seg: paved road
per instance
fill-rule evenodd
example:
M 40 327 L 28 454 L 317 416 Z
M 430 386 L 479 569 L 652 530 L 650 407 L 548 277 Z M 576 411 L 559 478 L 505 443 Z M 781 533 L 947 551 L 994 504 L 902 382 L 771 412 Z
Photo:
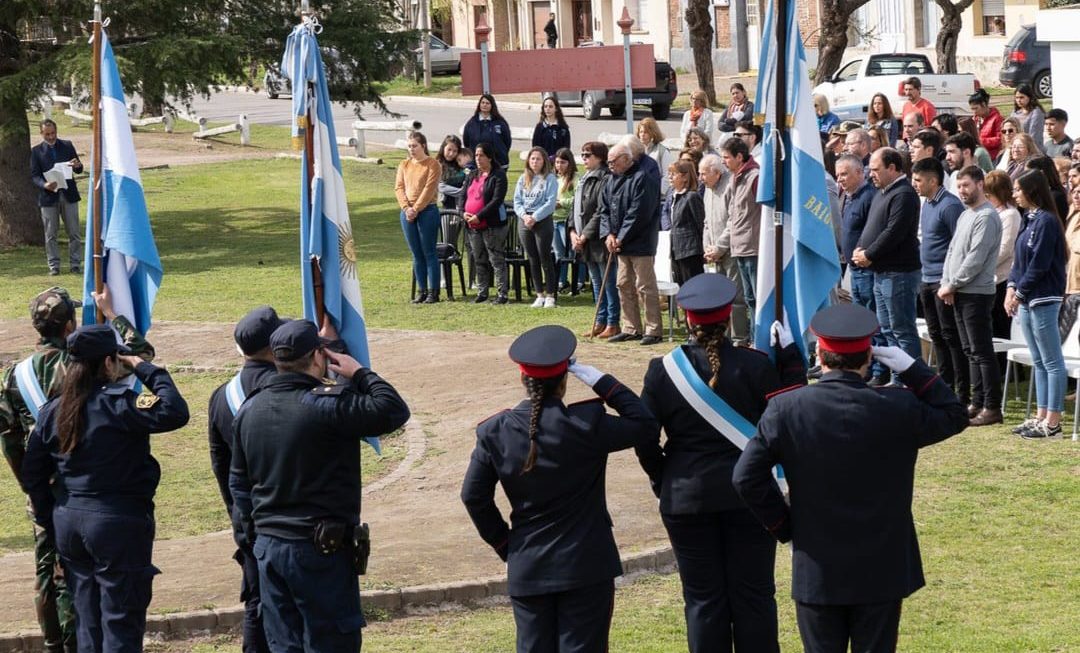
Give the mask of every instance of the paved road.
M 234 121 L 239 114 L 246 113 L 251 122 L 261 124 L 288 125 L 292 101 L 286 96 L 273 101 L 263 95 L 243 92 L 223 91 L 212 96 L 210 100 L 197 100 L 193 107 L 196 113 L 212 122 Z M 419 120 L 423 125 L 422 130 L 435 147 L 446 134 L 456 133 L 473 112 L 471 100 L 468 106 L 434 100 L 411 100 L 388 103 L 389 110 L 402 114 L 402 120 Z M 585 121 L 579 108 L 568 108 L 566 112 L 574 146 L 593 139 L 602 132 L 621 133 L 625 128 L 625 119 L 612 119 L 605 109 L 602 120 Z M 507 109 L 501 111 L 512 127 L 534 127 L 538 118 L 538 111 Z M 333 111 L 337 133 L 341 136 L 351 135 L 351 123 L 355 118 L 351 108 L 335 105 Z M 367 143 L 390 145 L 403 135 L 399 132 L 369 132 Z M 681 114 L 673 112 L 673 119 L 661 122 L 661 128 L 666 137 L 678 136 Z M 384 120 L 373 107 L 365 107 L 361 115 L 368 120 Z M 635 114 L 636 120 L 650 115 L 647 110 L 638 110 Z M 527 147 L 528 143 L 516 142 L 515 148 Z

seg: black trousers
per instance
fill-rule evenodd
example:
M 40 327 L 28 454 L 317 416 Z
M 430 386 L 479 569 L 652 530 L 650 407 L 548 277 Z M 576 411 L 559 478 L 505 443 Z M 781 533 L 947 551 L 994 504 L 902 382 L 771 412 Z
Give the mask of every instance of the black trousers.
M 517 632 L 516 641 L 516 653 L 606 653 L 614 601 L 614 580 L 557 593 L 529 596 L 512 596 L 511 600 Z
M 697 255 L 684 258 L 672 260 L 672 280 L 676 283 L 681 285 L 693 277 L 704 273 L 704 260 L 702 255 Z
M 550 296 L 554 296 L 557 291 L 557 278 L 552 247 L 554 232 L 553 220 L 551 217 L 538 221 L 531 230 L 525 227 L 523 222 L 519 224 L 519 238 L 523 246 L 530 267 L 530 271 L 534 289 L 538 294 L 543 292 Z
M 796 602 L 796 613 L 800 636 L 804 645 L 804 653 L 847 653 L 849 640 L 851 645 L 851 653 L 896 653 L 898 630 L 901 612 L 901 600 L 882 603 L 842 606 L 809 604 Z
M 947 305 L 937 297 L 940 283 L 921 283 L 919 289 L 919 298 L 922 305 L 940 376 L 949 386 L 954 388 L 962 404 L 966 406 L 970 399 L 970 377 L 969 366 L 964 354 L 952 306 Z
M 1001 404 L 1002 394 L 1001 379 L 993 349 L 992 307 L 995 296 L 987 294 L 956 293 L 955 297 L 954 312 L 964 353 L 969 362 L 970 375 L 972 384 L 971 402 L 974 406 L 997 409 Z
M 262 623 L 260 604 L 260 595 L 258 569 L 257 561 L 250 549 L 238 548 L 233 557 L 242 566 L 242 577 L 240 598 L 244 602 L 245 610 L 242 632 L 242 653 L 270 653 Z
M 775 653 L 779 651 L 774 572 L 776 541 L 745 508 L 714 513 L 686 515 L 662 515 L 675 554 L 682 583 L 690 653 Z
M 1004 300 L 1007 289 L 1007 281 L 1002 281 L 996 285 L 992 314 L 993 336 L 998 338 L 1009 339 L 1011 335 L 1012 318 L 1004 311 Z M 1006 364 L 1006 356 L 1003 352 L 996 355 L 1000 375 L 1003 375 Z

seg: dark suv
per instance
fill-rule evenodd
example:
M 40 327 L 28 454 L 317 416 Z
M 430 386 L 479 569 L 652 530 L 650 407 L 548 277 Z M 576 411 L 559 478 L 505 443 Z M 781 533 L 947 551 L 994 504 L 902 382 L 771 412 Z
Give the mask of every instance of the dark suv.
M 1037 40 L 1035 25 L 1025 25 L 1016 32 L 1005 47 L 1002 67 L 999 73 L 999 81 L 1005 86 L 1014 88 L 1025 83 L 1031 84 L 1036 96 L 1041 99 L 1052 98 L 1050 46 Z

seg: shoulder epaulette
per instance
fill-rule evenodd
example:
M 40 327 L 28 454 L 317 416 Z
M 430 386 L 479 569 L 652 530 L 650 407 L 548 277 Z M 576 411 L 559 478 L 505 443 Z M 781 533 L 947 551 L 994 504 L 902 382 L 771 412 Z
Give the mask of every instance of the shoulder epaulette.
M 804 384 L 795 384 L 790 386 L 776 390 L 766 395 L 766 401 L 778 395 L 801 388 L 808 387 Z
M 324 384 L 312 388 L 311 393 L 318 396 L 339 396 L 349 387 L 344 384 Z
M 131 389 L 127 385 L 116 383 L 106 384 L 104 388 L 104 394 L 118 396 L 124 394 Z

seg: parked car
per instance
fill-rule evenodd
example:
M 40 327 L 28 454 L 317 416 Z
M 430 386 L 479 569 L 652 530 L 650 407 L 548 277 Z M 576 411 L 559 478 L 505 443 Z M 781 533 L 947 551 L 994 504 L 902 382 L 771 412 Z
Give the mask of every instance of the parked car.
M 1035 25 L 1024 25 L 1018 30 L 1005 46 L 1002 64 L 999 74 L 999 80 L 1004 86 L 1014 88 L 1025 83 L 1030 83 L 1036 96 L 1041 99 L 1052 98 L 1050 47 L 1048 43 L 1038 41 Z
M 926 55 L 911 53 L 896 53 L 871 55 L 845 62 L 830 80 L 815 87 L 814 92 L 824 95 L 829 102 L 832 111 L 842 120 L 864 121 L 869 102 L 876 93 L 884 93 L 889 100 L 897 114 L 906 100 L 903 91 L 904 81 L 913 76 L 918 77 L 922 85 L 922 96 L 934 104 L 939 112 L 947 111 L 957 114 L 970 114 L 968 97 L 981 86 L 973 74 L 937 75 Z
M 617 89 L 545 92 L 542 97 L 555 96 L 562 107 L 571 106 L 581 106 L 586 120 L 597 120 L 603 108 L 607 108 L 613 117 L 619 118 L 625 116 L 626 106 L 625 90 L 621 87 Z M 656 86 L 648 89 L 633 89 L 632 104 L 648 106 L 654 118 L 661 120 L 667 119 L 670 113 L 671 104 L 678 95 L 677 78 L 675 70 L 667 62 L 655 61 Z M 602 42 L 589 42 L 578 47 L 596 47 L 603 46 Z
M 461 67 L 461 54 L 468 52 L 479 52 L 475 49 L 449 45 L 434 35 L 429 35 L 429 43 L 432 74 L 459 74 Z M 418 66 L 422 66 L 422 48 L 417 48 L 413 50 L 416 54 Z

